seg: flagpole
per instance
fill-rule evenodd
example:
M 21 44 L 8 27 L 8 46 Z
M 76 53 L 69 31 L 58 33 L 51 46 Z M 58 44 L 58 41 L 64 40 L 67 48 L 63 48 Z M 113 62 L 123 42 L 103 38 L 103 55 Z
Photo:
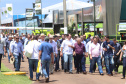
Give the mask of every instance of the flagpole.
M 0 27 L 1 25 L 1 7 L 0 9 Z M 0 1 L 1 3 L 1 0 Z
M 0 9 L 0 27 L 1 25 L 1 7 Z

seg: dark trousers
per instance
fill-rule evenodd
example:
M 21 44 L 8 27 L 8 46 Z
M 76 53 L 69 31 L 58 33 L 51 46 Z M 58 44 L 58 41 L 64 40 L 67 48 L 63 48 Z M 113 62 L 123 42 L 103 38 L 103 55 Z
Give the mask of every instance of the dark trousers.
M 123 60 L 123 77 L 125 77 L 126 65 L 126 57 L 124 57 Z
M 56 58 L 55 56 L 55 62 L 56 62 L 55 66 L 55 70 L 58 70 L 59 68 L 59 59 L 60 55 L 58 54 Z
M 82 72 L 86 71 L 85 66 L 85 57 L 82 55 L 78 55 L 77 53 L 76 58 L 76 62 L 77 72 L 81 72 L 84 71 Z
M 64 57 L 61 57 L 61 61 L 62 71 L 64 68 Z
M 119 64 L 119 56 L 114 56 L 114 69 L 117 73 L 118 72 Z
M 0 68 L 1 70 L 1 66 L 2 54 L 0 54 Z
M 74 56 L 74 67 L 77 68 L 77 57 L 76 56 L 78 55 Z

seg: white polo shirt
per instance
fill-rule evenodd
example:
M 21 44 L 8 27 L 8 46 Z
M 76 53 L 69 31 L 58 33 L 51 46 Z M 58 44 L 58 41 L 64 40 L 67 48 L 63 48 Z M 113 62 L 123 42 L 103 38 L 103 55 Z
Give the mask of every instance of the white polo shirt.
M 66 54 L 73 54 L 73 48 L 72 48 L 67 45 L 71 45 L 74 46 L 74 43 L 72 39 L 68 40 L 67 38 L 66 41 L 65 39 L 61 45 L 61 48 L 62 46 L 64 50 L 63 53 Z
M 33 45 L 33 53 L 31 58 L 29 59 L 38 59 L 39 53 L 39 48 L 41 44 L 41 43 L 36 40 L 32 41 L 30 43 L 28 43 Z

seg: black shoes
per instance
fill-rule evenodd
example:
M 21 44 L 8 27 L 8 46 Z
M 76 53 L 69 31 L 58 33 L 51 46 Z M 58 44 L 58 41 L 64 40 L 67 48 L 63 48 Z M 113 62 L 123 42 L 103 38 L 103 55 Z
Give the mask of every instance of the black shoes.
M 84 70 L 83 74 L 87 74 L 86 70 L 85 72 Z
M 64 70 L 65 74 L 67 71 L 65 68 Z
M 105 74 L 101 73 L 99 74 L 102 76 Z
M 76 72 L 76 74 L 79 74 L 79 72 Z
M 120 79 L 125 79 L 125 77 L 124 77 Z
M 73 74 L 73 72 L 69 72 L 69 74 Z
M 49 78 L 45 78 L 45 82 L 48 83 L 49 82 Z

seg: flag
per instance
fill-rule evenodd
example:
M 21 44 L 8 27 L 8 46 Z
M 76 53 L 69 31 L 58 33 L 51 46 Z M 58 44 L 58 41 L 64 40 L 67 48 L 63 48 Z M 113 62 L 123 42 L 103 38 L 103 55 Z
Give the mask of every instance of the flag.
M 8 13 L 6 7 L 2 7 L 2 8 L 1 12 L 2 16 L 8 17 Z
M 7 10 L 10 15 L 13 15 L 13 8 L 12 4 L 6 4 L 6 6 Z

